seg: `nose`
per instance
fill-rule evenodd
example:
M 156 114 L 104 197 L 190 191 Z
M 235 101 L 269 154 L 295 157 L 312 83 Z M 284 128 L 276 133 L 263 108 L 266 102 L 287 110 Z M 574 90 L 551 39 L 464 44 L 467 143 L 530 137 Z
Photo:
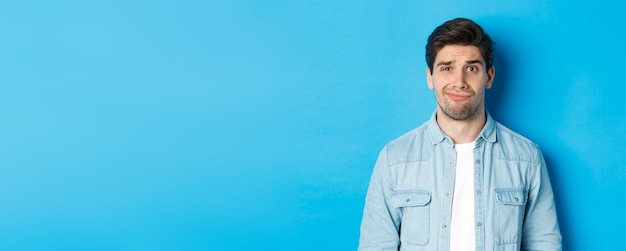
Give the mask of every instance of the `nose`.
M 465 72 L 463 71 L 459 71 L 455 74 L 454 79 L 453 86 L 454 88 L 463 89 L 467 89 L 468 87 L 466 80 Z

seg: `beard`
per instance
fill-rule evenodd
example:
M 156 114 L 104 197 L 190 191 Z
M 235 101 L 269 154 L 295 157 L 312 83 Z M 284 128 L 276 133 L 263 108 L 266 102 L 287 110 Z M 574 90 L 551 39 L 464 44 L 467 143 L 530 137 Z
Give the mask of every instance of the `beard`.
M 436 97 L 437 102 L 439 106 L 445 115 L 454 120 L 466 120 L 474 116 L 474 114 L 479 110 L 481 97 L 475 96 L 463 102 L 456 101 L 448 99 L 445 95 L 445 89 L 440 95 L 440 97 Z

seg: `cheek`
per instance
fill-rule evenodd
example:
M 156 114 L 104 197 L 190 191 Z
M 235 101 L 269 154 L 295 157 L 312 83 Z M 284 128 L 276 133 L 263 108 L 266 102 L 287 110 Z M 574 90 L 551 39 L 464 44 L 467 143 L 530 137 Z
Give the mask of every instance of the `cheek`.
M 437 77 L 433 76 L 431 83 L 432 86 L 434 90 L 442 89 L 441 88 L 443 85 L 444 87 L 446 82 L 445 78 L 439 76 Z
M 477 85 L 481 85 L 481 86 L 486 84 L 488 79 L 488 76 L 485 74 L 478 74 L 474 75 L 470 75 L 468 78 L 472 83 L 476 83 Z

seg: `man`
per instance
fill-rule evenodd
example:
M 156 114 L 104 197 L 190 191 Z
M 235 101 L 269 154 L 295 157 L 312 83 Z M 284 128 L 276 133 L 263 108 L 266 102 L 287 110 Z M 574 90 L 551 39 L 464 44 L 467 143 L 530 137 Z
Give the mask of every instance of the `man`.
M 374 168 L 366 198 L 361 230 L 359 250 L 473 250 L 480 251 L 503 250 L 561 250 L 561 237 L 558 225 L 553 194 L 544 159 L 537 145 L 493 120 L 485 110 L 484 101 L 485 89 L 491 88 L 495 75 L 492 41 L 479 25 L 468 19 L 458 18 L 449 21 L 436 28 L 429 37 L 426 45 L 427 77 L 428 87 L 434 91 L 437 107 L 430 120 L 385 146 L 381 152 Z

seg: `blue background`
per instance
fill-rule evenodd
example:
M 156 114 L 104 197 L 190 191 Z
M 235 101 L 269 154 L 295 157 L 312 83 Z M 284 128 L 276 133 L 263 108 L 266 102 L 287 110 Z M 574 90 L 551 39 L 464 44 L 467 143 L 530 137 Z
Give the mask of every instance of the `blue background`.
M 565 250 L 625 250 L 626 134 L 625 88 L 624 77 L 626 50 L 623 44 L 626 4 L 613 1 L 337 1 L 128 1 L 2 1 L 0 12 L 0 250 L 356 250 L 364 197 L 374 161 L 384 144 L 426 121 L 435 107 L 433 95 L 426 85 L 424 50 L 427 35 L 438 25 L 456 16 L 470 17 L 482 25 L 496 42 L 496 75 L 494 87 L 487 92 L 487 107 L 496 119 L 539 144 L 544 152 L 555 190 Z

